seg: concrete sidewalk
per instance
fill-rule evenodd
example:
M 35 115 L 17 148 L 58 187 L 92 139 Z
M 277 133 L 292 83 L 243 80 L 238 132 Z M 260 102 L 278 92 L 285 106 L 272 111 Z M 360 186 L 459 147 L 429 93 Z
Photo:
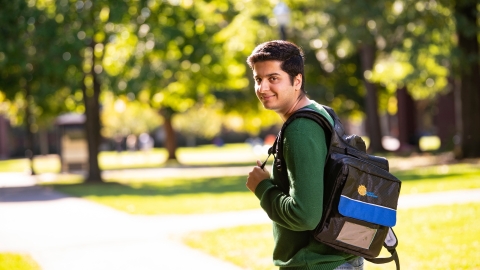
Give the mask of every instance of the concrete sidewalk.
M 268 222 L 268 218 L 259 211 L 246 211 L 222 214 L 181 216 L 133 216 L 99 204 L 76 198 L 69 197 L 46 188 L 37 186 L 28 187 L 12 187 L 0 189 L 0 251 L 28 253 L 40 264 L 43 270 L 64 270 L 89 269 L 93 270 L 128 269 L 230 269 L 234 270 L 240 268 L 183 245 L 177 240 L 181 235 L 189 231 L 204 230 L 246 224 Z
M 140 269 L 144 270 L 155 269 L 169 270 L 182 269 L 209 269 L 236 270 L 240 268 L 183 245 L 179 240 L 182 234 L 193 231 L 199 231 L 247 224 L 266 223 L 270 222 L 262 210 L 243 211 L 204 215 L 134 216 L 85 200 L 67 196 L 45 187 L 35 186 L 35 179 L 26 175 L 0 174 L 0 251 L 28 253 L 40 264 L 43 270 L 81 270 Z M 480 190 L 457 191 L 401 196 L 399 203 L 399 209 L 439 204 L 447 204 L 480 201 Z

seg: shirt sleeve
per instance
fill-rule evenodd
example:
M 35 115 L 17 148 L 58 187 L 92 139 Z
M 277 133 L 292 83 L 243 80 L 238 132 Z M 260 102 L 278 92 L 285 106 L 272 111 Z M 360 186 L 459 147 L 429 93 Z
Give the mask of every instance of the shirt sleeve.
M 262 181 L 257 188 L 255 193 L 260 199 L 260 203 L 262 207 L 273 221 L 286 228 L 296 231 L 313 230 L 318 224 L 322 216 L 323 202 L 323 183 L 324 168 L 327 151 L 326 139 L 324 129 L 312 120 L 300 118 L 289 124 L 285 131 L 284 138 L 283 152 L 286 164 L 289 184 L 289 194 L 285 194 L 274 184 L 272 180 Z

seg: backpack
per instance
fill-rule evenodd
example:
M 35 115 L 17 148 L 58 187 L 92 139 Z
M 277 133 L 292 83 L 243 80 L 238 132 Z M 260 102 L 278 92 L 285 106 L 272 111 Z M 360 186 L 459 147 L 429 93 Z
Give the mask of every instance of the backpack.
M 396 248 L 398 242 L 392 228 L 396 223 L 396 211 L 402 182 L 389 172 L 388 160 L 382 157 L 367 154 L 365 144 L 361 137 L 354 135 L 346 136 L 341 121 L 331 108 L 323 105 L 325 109 L 334 120 L 334 129 L 326 118 L 316 111 L 308 108 L 303 108 L 293 113 L 283 125 L 273 145 L 269 150 L 269 157 L 272 153 L 275 159 L 274 166 L 281 171 L 286 166 L 283 156 L 283 139 L 282 135 L 289 123 L 298 118 L 308 118 L 319 124 L 326 132 L 328 151 L 324 173 L 324 196 L 322 218 L 316 229 L 312 231 L 313 237 L 318 241 L 343 252 L 363 257 L 370 262 L 380 264 L 395 261 L 397 270 L 401 268 Z M 383 245 L 392 255 L 386 258 L 377 258 Z M 283 170 L 282 174 L 286 175 L 286 170 Z M 267 159 L 261 167 L 265 166 Z

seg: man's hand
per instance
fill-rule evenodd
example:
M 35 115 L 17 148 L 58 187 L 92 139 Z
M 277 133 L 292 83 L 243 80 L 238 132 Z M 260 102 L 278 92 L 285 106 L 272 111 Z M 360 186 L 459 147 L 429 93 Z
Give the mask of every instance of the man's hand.
M 257 164 L 249 174 L 246 184 L 247 188 L 251 191 L 254 192 L 259 183 L 264 180 L 270 178 L 270 173 L 264 168 L 263 170 L 260 166 L 262 165 L 261 161 L 257 160 Z

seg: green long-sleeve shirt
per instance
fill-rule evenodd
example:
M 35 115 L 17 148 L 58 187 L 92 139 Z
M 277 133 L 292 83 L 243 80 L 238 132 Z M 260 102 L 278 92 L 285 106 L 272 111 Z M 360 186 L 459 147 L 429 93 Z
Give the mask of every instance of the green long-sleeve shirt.
M 288 183 L 282 183 L 279 177 L 280 173 L 274 166 L 272 167 L 273 179 L 266 179 L 257 186 L 255 194 L 260 200 L 260 204 L 273 222 L 274 246 L 273 258 L 275 265 L 280 266 L 280 269 L 297 270 L 314 270 L 333 269 L 349 260 L 354 256 L 335 250 L 315 240 L 311 232 L 318 224 L 322 216 L 323 202 L 323 183 L 324 167 L 327 151 L 325 132 L 318 124 L 311 120 L 302 117 L 291 122 L 284 131 L 283 153 L 287 168 L 288 178 Z M 319 103 L 314 102 L 306 107 L 319 111 L 327 118 L 333 126 L 333 120 Z

